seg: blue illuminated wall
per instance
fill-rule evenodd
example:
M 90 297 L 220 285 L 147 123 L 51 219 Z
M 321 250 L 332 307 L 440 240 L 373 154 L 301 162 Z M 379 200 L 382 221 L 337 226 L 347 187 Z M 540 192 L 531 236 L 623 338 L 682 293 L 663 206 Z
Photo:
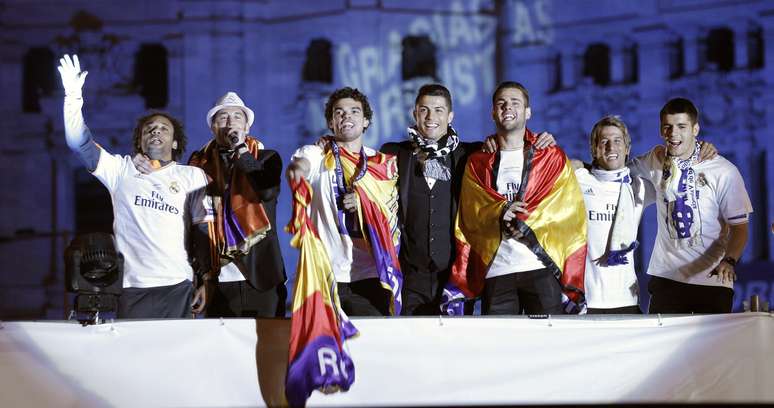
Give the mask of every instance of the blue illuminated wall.
M 365 142 L 372 146 L 404 137 L 417 87 L 434 79 L 448 85 L 454 97 L 455 127 L 465 140 L 477 140 L 494 131 L 490 116 L 492 89 L 500 80 L 520 80 L 530 89 L 533 113 L 530 128 L 551 131 L 570 156 L 588 159 L 588 131 L 597 119 L 608 113 L 622 115 L 634 137 L 633 151 L 641 154 L 658 142 L 658 110 L 669 97 L 680 95 L 693 99 L 702 111 L 702 134 L 741 169 L 756 208 L 744 265 L 761 276 L 736 288 L 741 297 L 754 291 L 773 297 L 770 273 L 772 242 L 769 230 L 774 194 L 766 188 L 774 172 L 770 132 L 774 119 L 771 88 L 774 77 L 774 2 L 710 0 L 576 1 L 543 0 L 477 1 L 342 0 L 334 1 L 212 1 L 208 0 L 96 1 L 0 0 L 0 108 L 6 120 L 0 122 L 0 159 L 3 163 L 0 233 L 0 318 L 62 318 L 64 311 L 62 251 L 74 234 L 98 226 L 108 203 L 64 145 L 61 115 L 61 90 L 53 65 L 62 53 L 78 52 L 89 73 L 85 93 L 85 117 L 99 142 L 113 152 L 130 153 L 132 122 L 150 106 L 161 106 L 183 120 L 189 137 L 189 153 L 211 138 L 204 116 L 215 99 L 229 90 L 237 91 L 257 115 L 251 133 L 288 160 L 294 149 L 326 133 L 322 107 L 329 92 L 344 85 L 356 86 L 368 94 L 375 116 Z M 641 287 L 655 231 L 655 216 L 651 211 L 641 228 Z M 281 199 L 277 229 L 289 219 L 289 198 L 285 187 Z M 284 254 L 288 271 L 294 270 L 296 253 L 285 245 Z

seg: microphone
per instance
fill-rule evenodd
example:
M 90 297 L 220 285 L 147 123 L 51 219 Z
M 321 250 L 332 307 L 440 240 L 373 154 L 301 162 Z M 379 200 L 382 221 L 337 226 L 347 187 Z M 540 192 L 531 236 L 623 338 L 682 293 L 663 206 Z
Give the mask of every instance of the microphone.
M 229 130 L 228 135 L 230 141 L 232 145 L 236 145 L 239 141 L 239 136 L 238 131 L 234 130 Z

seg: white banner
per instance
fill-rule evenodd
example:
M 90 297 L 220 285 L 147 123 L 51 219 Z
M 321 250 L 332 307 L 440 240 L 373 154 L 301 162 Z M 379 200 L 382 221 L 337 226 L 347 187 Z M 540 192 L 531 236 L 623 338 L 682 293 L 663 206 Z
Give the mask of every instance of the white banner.
M 355 366 L 356 378 L 350 392 L 326 395 L 315 392 L 309 400 L 309 406 L 376 405 L 548 404 L 676 402 L 774 402 L 774 320 L 770 314 L 748 313 L 716 316 L 566 317 L 549 319 L 464 317 L 448 318 L 352 319 L 362 334 L 348 343 Z M 283 403 L 289 328 L 289 320 L 214 319 L 208 320 L 126 321 L 87 327 L 65 322 L 0 322 L 0 407 L 68 406 L 247 406 L 278 405 Z

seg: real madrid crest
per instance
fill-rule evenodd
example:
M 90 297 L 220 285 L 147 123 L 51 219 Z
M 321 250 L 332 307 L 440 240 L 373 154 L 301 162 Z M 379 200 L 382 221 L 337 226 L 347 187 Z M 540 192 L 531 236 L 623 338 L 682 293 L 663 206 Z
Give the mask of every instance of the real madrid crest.
M 706 177 L 704 173 L 700 173 L 697 179 L 697 186 L 702 187 L 706 186 L 707 185 L 707 181 Z
M 172 194 L 176 194 L 180 192 L 181 190 L 181 189 L 177 181 L 172 181 L 169 186 L 169 190 Z

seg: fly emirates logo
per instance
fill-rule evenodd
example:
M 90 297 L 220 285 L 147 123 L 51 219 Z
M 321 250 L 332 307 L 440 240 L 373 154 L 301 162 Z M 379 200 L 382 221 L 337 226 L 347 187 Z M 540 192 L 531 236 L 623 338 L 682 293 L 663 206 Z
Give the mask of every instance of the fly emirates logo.
M 613 221 L 615 214 L 616 208 L 616 204 L 610 204 L 608 203 L 604 212 L 596 211 L 592 210 L 588 210 L 588 221 Z
M 134 204 L 135 206 L 151 208 L 159 211 L 166 212 L 172 214 L 179 214 L 179 209 L 165 202 L 163 197 L 157 191 L 152 191 L 150 198 L 144 197 L 137 195 L 135 197 Z

